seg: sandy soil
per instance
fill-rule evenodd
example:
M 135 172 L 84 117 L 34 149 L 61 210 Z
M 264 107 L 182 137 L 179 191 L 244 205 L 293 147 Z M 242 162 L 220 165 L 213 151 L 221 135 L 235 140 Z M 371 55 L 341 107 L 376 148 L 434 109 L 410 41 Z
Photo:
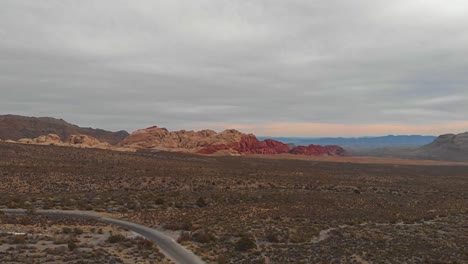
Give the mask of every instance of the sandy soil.
M 394 158 L 372 157 L 341 157 L 319 156 L 307 156 L 287 154 L 279 154 L 277 155 L 253 155 L 245 156 L 252 158 L 275 159 L 304 160 L 316 161 L 321 162 L 330 162 L 349 163 L 372 164 L 384 164 L 407 165 L 423 165 L 446 166 L 468 166 L 468 162 L 451 162 L 428 160 L 420 160 L 404 159 Z

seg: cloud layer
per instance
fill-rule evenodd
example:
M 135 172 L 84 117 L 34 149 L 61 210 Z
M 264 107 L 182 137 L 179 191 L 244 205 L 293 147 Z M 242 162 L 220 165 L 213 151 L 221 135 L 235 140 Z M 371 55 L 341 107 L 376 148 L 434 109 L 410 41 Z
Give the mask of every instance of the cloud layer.
M 395 134 L 436 132 L 442 128 L 450 132 L 466 131 L 468 104 L 468 2 L 460 0 L 445 1 L 439 0 L 392 1 L 370 0 L 349 1 L 271 0 L 244 1 L 214 0 L 187 1 L 113 0 L 90 1 L 46 0 L 39 1 L 19 0 L 4 0 L 0 4 L 0 107 L 2 113 L 60 117 L 77 124 L 104 128 L 133 130 L 155 124 L 173 129 L 232 127 L 235 123 L 247 132 L 268 135 L 303 135 L 356 134 L 369 135 L 391 133 Z M 325 128 L 341 130 L 328 132 Z

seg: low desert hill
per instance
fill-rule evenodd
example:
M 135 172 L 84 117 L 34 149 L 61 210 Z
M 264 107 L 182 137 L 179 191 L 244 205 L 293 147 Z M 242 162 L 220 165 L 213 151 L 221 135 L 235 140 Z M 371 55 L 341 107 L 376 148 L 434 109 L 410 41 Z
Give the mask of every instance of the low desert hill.
M 441 135 L 431 143 L 422 147 L 418 148 L 412 152 L 412 154 L 422 158 L 425 158 L 437 160 L 464 161 L 468 161 L 468 132 L 458 134 L 449 134 Z
M 351 154 L 358 156 L 387 157 L 418 159 L 449 161 L 468 162 L 468 132 L 458 134 L 447 134 L 439 136 L 431 143 L 420 147 L 408 148 L 380 148 L 369 150 L 353 150 Z
M 7 140 L 17 140 L 25 138 L 31 138 L 31 139 L 50 134 L 55 134 L 63 139 L 67 139 L 73 135 L 86 135 L 98 139 L 99 141 L 108 143 L 114 145 L 121 141 L 129 135 L 128 132 L 124 131 L 113 132 L 100 129 L 86 128 L 77 126 L 69 123 L 61 119 L 57 119 L 49 117 L 30 117 L 15 115 L 0 115 L 0 139 Z

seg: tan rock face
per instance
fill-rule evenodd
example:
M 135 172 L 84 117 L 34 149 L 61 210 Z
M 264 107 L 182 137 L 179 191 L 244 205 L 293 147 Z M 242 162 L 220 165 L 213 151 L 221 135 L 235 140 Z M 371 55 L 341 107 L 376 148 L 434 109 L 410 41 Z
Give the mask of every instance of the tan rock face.
M 34 139 L 34 142 L 38 144 L 47 144 L 62 143 L 61 140 L 60 136 L 59 136 L 56 134 L 50 134 L 46 135 L 37 137 L 39 138 Z
M 202 148 L 214 145 L 226 145 L 239 142 L 244 134 L 236 130 L 226 130 L 220 133 L 211 130 L 189 131 L 184 130 L 171 132 L 164 128 L 154 127 L 149 128 L 136 131 L 119 143 L 120 146 L 128 147 L 138 149 L 153 149 L 173 151 L 196 152 Z
M 46 135 L 43 135 L 33 139 L 29 138 L 24 138 L 20 139 L 17 141 L 18 143 L 29 144 L 38 144 L 42 145 L 57 144 L 63 144 L 63 143 L 58 135 L 54 134 L 50 134 Z
M 90 147 L 107 148 L 105 149 L 111 148 L 111 145 L 107 143 L 103 142 L 101 142 L 97 139 L 93 137 L 86 135 L 72 135 L 68 137 L 67 142 L 69 144 L 78 146 L 83 147 Z
M 33 144 L 34 142 L 34 140 L 30 138 L 23 138 L 21 140 L 20 138 L 17 142 L 19 143 L 28 144 Z
M 113 146 L 105 142 L 101 142 L 97 139 L 93 137 L 86 135 L 73 135 L 69 136 L 66 142 L 61 141 L 61 139 L 58 135 L 54 134 L 50 134 L 48 135 L 44 135 L 37 138 L 32 139 L 28 138 L 24 138 L 17 141 L 15 143 L 29 144 L 46 145 L 51 145 L 71 147 L 86 148 L 93 148 L 114 150 L 121 151 L 128 151 L 132 152 L 136 150 L 126 148 Z

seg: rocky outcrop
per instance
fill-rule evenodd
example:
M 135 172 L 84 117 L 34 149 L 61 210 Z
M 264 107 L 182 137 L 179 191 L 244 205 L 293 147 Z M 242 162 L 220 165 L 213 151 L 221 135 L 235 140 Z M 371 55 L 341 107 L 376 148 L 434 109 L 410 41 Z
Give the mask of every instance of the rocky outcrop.
M 243 135 L 239 142 L 235 142 L 230 144 L 214 145 L 203 148 L 197 151 L 197 153 L 204 154 L 214 154 L 223 151 L 229 150 L 236 153 L 243 155 L 256 154 L 275 154 L 288 153 L 290 147 L 280 142 L 268 139 L 264 141 L 259 141 L 255 136 L 250 134 L 251 135 Z
M 288 153 L 289 147 L 285 144 L 274 140 L 268 139 L 264 141 L 260 141 L 253 135 L 247 135 L 242 138 L 237 147 L 236 150 L 240 153 L 244 155 L 255 154 L 275 154 Z
M 33 139 L 27 138 L 23 138 L 18 140 L 19 143 L 34 144 L 50 145 L 51 144 L 62 144 L 60 136 L 59 136 L 55 134 L 49 134 L 47 135 L 42 135 L 38 137 Z
M 239 142 L 243 134 L 236 130 L 226 130 L 220 133 L 211 130 L 191 131 L 182 130 L 180 131 L 168 131 L 167 129 L 154 126 L 136 131 L 119 143 L 120 146 L 137 149 L 151 149 L 168 151 L 187 152 L 196 152 L 207 147 L 219 145 L 230 145 L 234 143 Z
M 112 147 L 111 146 L 110 144 L 105 142 L 101 142 L 95 138 L 90 136 L 84 135 L 73 135 L 69 136 L 66 143 L 76 146 L 81 147 L 92 147 L 108 149 Z
M 197 153 L 206 154 L 215 154 L 220 151 L 233 150 L 241 155 L 260 154 L 281 154 L 288 153 L 298 155 L 321 156 L 342 156 L 346 155 L 345 150 L 338 146 L 325 146 L 325 147 L 316 145 L 304 146 L 298 146 L 291 149 L 288 145 L 281 142 L 269 139 L 260 142 L 254 135 L 244 135 L 238 143 L 234 143 L 229 145 L 216 145 L 201 149 Z
M 217 133 L 211 130 L 193 131 L 168 131 L 167 129 L 154 126 L 148 128 L 136 131 L 122 141 L 118 146 L 135 149 L 144 149 L 205 154 L 226 155 L 241 155 L 264 154 L 278 154 L 289 153 L 299 155 L 312 155 L 317 156 L 321 155 L 334 156 L 341 156 L 345 154 L 344 150 L 337 146 L 327 146 L 325 147 L 312 145 L 305 147 L 295 147 L 291 149 L 288 145 L 278 141 L 269 139 L 262 141 L 258 140 L 253 134 L 245 134 L 232 129 Z
M 15 143 L 29 144 L 42 145 L 50 145 L 70 147 L 87 148 L 93 148 L 114 150 L 121 151 L 135 151 L 132 149 L 124 148 L 113 146 L 106 142 L 101 142 L 97 139 L 93 137 L 86 135 L 70 135 L 66 141 L 61 140 L 60 136 L 53 134 L 49 134 L 47 135 L 43 135 L 33 139 L 29 138 L 24 138 L 17 141 L 9 141 Z
M 346 155 L 345 151 L 343 148 L 334 145 L 324 146 L 314 145 L 312 144 L 308 146 L 297 146 L 291 149 L 289 153 L 299 155 L 320 156 L 342 156 Z

